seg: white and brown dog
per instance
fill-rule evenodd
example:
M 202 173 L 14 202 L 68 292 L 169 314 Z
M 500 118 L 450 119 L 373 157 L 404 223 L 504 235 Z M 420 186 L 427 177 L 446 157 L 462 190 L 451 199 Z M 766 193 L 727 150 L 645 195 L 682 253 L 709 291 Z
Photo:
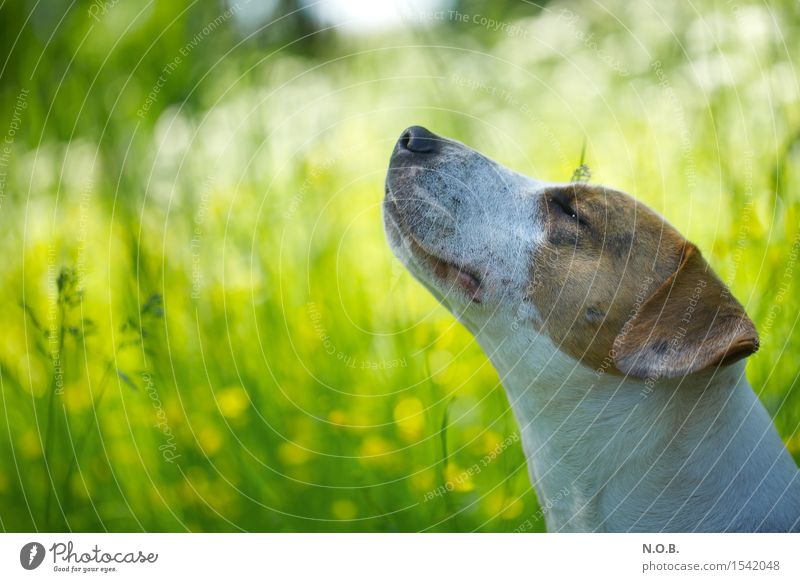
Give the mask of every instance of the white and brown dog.
M 519 425 L 530 476 L 542 506 L 547 506 L 546 521 L 549 531 L 792 531 L 800 529 L 800 479 L 797 468 L 745 376 L 744 358 L 758 350 L 758 334 L 742 307 L 706 263 L 699 250 L 657 214 L 626 194 L 599 186 L 547 183 L 515 173 L 460 143 L 434 135 L 424 128 L 411 127 L 402 134 L 392 153 L 386 184 L 384 220 L 389 243 L 401 262 L 472 332 L 499 373 Z

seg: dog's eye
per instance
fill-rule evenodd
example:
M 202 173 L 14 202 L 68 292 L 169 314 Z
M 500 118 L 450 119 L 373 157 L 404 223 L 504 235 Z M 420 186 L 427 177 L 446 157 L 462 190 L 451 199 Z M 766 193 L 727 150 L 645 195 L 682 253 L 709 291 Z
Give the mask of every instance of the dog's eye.
M 561 212 L 570 218 L 577 219 L 577 213 L 567 200 L 562 197 L 554 197 L 552 201 Z
M 550 200 L 557 209 L 564 215 L 584 226 L 588 226 L 588 223 L 582 215 L 573 207 L 569 198 L 562 195 L 554 195 Z

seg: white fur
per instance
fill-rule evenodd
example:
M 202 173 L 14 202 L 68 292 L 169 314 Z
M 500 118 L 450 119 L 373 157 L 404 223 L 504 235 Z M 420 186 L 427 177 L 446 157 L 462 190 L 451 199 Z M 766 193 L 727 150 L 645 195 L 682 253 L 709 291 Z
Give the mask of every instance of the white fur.
M 644 381 L 604 374 L 587 368 L 563 353 L 544 335 L 523 326 L 509 334 L 513 322 L 494 322 L 482 328 L 476 337 L 500 375 L 521 430 L 521 437 L 532 483 L 543 507 L 552 507 L 544 514 L 549 531 L 782 531 L 800 528 L 800 481 L 795 463 L 784 447 L 770 419 L 745 378 L 743 362 L 719 370 L 716 374 L 699 374 L 676 381 L 660 381 L 650 388 Z
M 549 531 L 777 531 L 800 530 L 800 480 L 797 468 L 744 375 L 744 362 L 674 380 L 661 379 L 654 384 L 590 369 L 559 350 L 542 330 L 541 316 L 524 297 L 530 273 L 530 255 L 544 239 L 541 194 L 548 184 L 514 173 L 461 144 L 442 138 L 436 154 L 415 154 L 395 148 L 387 181 L 385 221 L 390 245 L 404 264 L 471 330 L 498 371 L 519 424 L 531 480 L 545 513 Z M 478 306 L 451 283 L 445 285 L 409 248 L 410 238 L 443 260 L 480 270 L 484 295 Z

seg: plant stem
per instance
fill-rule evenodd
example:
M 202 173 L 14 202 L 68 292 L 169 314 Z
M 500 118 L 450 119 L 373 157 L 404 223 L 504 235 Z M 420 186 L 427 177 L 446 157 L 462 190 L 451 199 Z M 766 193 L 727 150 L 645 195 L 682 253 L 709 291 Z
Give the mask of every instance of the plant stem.
M 96 419 L 96 411 L 105 394 L 108 380 L 110 376 L 110 371 L 113 367 L 113 363 L 110 361 L 99 384 L 99 390 L 97 398 L 93 402 L 93 408 L 95 411 L 95 418 L 90 417 L 87 421 L 86 426 L 73 450 L 74 455 L 72 455 L 63 480 L 63 486 L 65 501 L 64 505 L 67 505 L 66 500 L 69 494 L 69 483 L 71 475 L 86 444 L 91 433 L 91 427 L 92 421 Z
M 49 485 L 46 498 L 45 511 L 45 526 L 50 528 L 51 521 L 50 517 L 55 485 L 55 481 L 52 474 L 50 459 L 54 427 L 54 412 L 59 373 L 63 376 L 63 360 L 65 307 L 63 299 L 59 291 L 58 301 L 59 309 L 59 338 L 56 359 L 53 359 L 53 376 L 49 396 L 44 456 L 45 477 Z

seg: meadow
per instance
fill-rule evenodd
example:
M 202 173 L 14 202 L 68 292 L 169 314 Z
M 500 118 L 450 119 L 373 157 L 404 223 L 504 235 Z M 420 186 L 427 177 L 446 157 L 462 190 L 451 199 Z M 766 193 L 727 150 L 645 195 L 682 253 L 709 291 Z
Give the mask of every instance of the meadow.
M 795 3 L 675 3 L 668 6 L 608 0 L 599 3 L 451 3 L 438 12 L 407 12 L 395 27 L 368 34 L 292 17 L 286 2 L 260 24 L 242 21 L 236 4 L 78 3 L 63 16 L 43 15 L 23 3 L 4 7 L 0 101 L 0 243 L 0 528 L 5 531 L 544 531 L 544 518 L 530 485 L 513 415 L 496 373 L 469 334 L 393 258 L 384 240 L 380 206 L 388 157 L 401 130 L 415 123 L 464 142 L 520 172 L 551 180 L 570 180 L 583 155 L 593 181 L 626 190 L 660 212 L 698 246 L 754 319 L 761 336 L 761 350 L 748 361 L 748 376 L 796 460 L 800 458 L 800 286 L 800 85 L 794 65 L 800 55 L 800 9 Z

